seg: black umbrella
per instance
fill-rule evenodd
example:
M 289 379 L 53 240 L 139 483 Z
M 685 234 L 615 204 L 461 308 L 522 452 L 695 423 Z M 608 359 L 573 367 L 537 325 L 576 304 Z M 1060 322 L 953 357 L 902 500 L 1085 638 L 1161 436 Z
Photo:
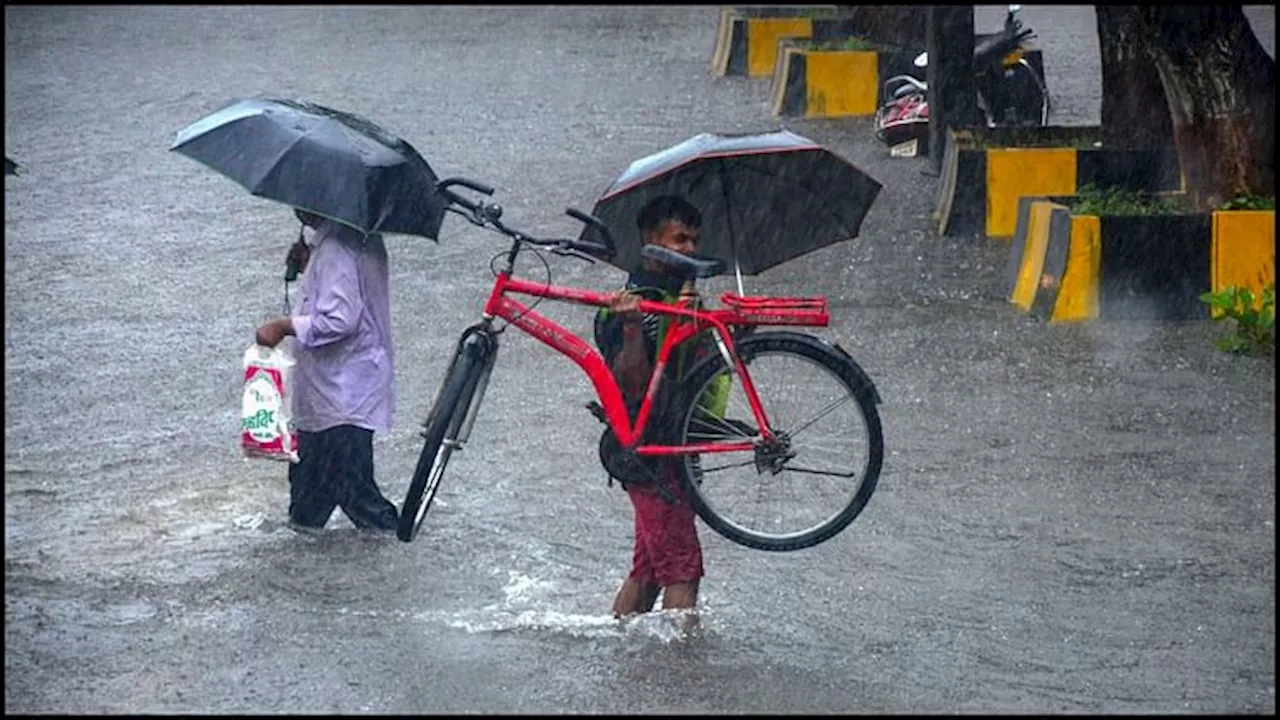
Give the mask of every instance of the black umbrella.
M 13 175 L 15 176 L 19 174 L 18 170 L 21 166 L 17 163 L 6 156 L 5 159 L 5 176 Z
M 857 236 L 863 219 L 882 186 L 848 162 L 814 142 L 785 130 L 749 135 L 701 134 L 670 148 L 633 162 L 608 188 L 592 210 L 612 231 L 618 249 L 613 264 L 629 272 L 638 269 L 642 240 L 635 221 L 639 210 L 650 200 L 661 195 L 680 195 L 699 208 L 703 217 L 698 254 L 720 259 L 740 274 L 753 275 L 817 249 Z
M 180 131 L 171 149 L 206 165 L 245 187 L 254 195 L 284 203 L 346 224 L 367 233 L 400 233 L 436 239 L 444 217 L 445 202 L 436 190 L 437 176 L 416 150 L 407 142 L 359 116 L 300 101 L 247 98 L 211 114 Z

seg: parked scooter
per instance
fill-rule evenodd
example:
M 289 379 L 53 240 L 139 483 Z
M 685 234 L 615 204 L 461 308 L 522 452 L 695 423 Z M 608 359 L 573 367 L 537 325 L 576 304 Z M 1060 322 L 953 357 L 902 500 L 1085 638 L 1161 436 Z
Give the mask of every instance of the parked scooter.
M 1009 5 L 1003 29 L 996 33 L 976 35 L 973 60 L 976 77 L 977 102 L 988 127 L 1005 126 L 1043 126 L 1048 124 L 1051 101 L 1044 80 L 1027 59 L 1027 41 L 1035 37 L 1032 30 L 1023 28 L 1016 15 L 1021 6 Z M 882 97 L 888 98 L 877 111 L 874 122 L 876 137 L 891 147 L 894 155 L 914 156 L 927 141 L 928 129 L 927 83 L 924 79 L 929 57 L 926 51 L 916 57 L 913 64 L 920 71 L 914 75 L 896 75 L 885 81 Z

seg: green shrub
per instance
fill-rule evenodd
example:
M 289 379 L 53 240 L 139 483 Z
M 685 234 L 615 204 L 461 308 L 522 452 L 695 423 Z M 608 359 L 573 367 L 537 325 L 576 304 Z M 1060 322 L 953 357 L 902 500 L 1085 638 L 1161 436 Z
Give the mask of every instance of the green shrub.
M 1004 127 L 956 130 L 956 137 L 958 148 L 984 150 L 991 149 L 1052 149 L 1061 148 L 1083 150 L 1097 150 L 1101 145 L 1098 133 L 1088 126 L 1072 127 L 1055 126 L 1046 128 L 1030 127 Z
M 1246 195 L 1242 195 L 1231 199 L 1222 205 L 1220 210 L 1275 210 L 1275 197 L 1266 197 Z
M 1155 197 L 1139 192 L 1116 187 L 1098 188 L 1091 183 L 1079 190 L 1072 200 L 1070 208 L 1073 215 L 1142 215 L 1175 214 L 1182 210 L 1174 198 Z
M 812 41 L 809 49 L 820 51 L 880 51 L 881 46 L 862 37 L 854 36 L 827 40 Z
M 1247 287 L 1231 286 L 1216 293 L 1207 292 L 1200 295 L 1200 300 L 1221 313 L 1214 320 L 1230 326 L 1230 333 L 1216 340 L 1216 346 L 1223 351 L 1239 354 L 1243 353 L 1273 355 L 1275 346 L 1274 323 L 1275 319 L 1274 304 L 1275 285 L 1273 281 L 1263 288 L 1260 300 Z
M 848 8 L 840 6 L 796 6 L 797 8 L 806 7 L 802 16 L 817 19 L 826 19 L 846 17 L 851 14 Z

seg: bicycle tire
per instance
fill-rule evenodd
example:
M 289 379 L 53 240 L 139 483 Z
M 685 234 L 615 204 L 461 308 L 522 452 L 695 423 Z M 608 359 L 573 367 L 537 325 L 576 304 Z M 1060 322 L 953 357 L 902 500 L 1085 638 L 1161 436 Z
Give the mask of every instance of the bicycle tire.
M 844 530 L 860 515 L 875 490 L 883 462 L 883 432 L 877 409 L 879 396 L 868 376 L 846 352 L 815 337 L 799 333 L 782 331 L 752 335 L 735 344 L 736 349 L 744 364 L 761 352 L 798 355 L 822 366 L 843 383 L 855 400 L 865 422 L 868 441 L 868 455 L 862 480 L 857 491 L 842 510 L 808 531 L 784 537 L 764 535 L 747 529 L 720 514 L 706 501 L 698 483 L 693 480 L 691 466 L 698 460 L 690 459 L 676 463 L 682 486 L 697 515 L 721 536 L 746 547 L 767 551 L 784 552 L 804 549 L 824 542 Z M 692 370 L 684 386 L 689 392 L 685 392 L 679 417 L 684 419 L 679 431 L 679 444 L 689 444 L 690 421 L 701 389 L 726 368 L 724 359 L 716 353 Z
M 446 440 L 454 439 L 466 415 L 483 369 L 482 359 L 463 351 L 458 356 L 443 384 L 435 405 L 432 409 L 423 432 L 424 443 L 401 509 L 397 527 L 397 537 L 406 543 L 414 540 L 437 491 L 445 469 L 454 448 Z

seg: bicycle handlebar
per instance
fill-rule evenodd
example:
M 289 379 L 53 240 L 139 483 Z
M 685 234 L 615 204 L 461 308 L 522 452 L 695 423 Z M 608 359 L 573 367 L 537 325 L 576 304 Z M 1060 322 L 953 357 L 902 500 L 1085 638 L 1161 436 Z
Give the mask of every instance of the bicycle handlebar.
M 564 238 L 545 240 L 535 238 L 520 231 L 508 227 L 500 221 L 503 210 L 499 204 L 471 201 L 449 188 L 455 185 L 460 185 L 486 195 L 492 195 L 495 189 L 480 182 L 461 177 L 454 177 L 437 182 L 437 190 L 449 203 L 446 209 L 462 215 L 473 224 L 498 231 L 518 242 L 549 248 L 557 254 L 578 257 L 592 262 L 595 258 L 611 260 L 616 253 L 612 236 L 606 225 L 596 217 L 572 207 L 566 209 L 567 215 L 598 231 L 605 243 L 600 243 Z
M 492 187 L 479 182 L 462 177 L 454 177 L 437 182 L 437 189 L 448 197 L 457 198 L 460 203 L 465 205 L 470 204 L 451 191 L 446 190 L 453 185 L 461 185 L 486 195 L 491 195 L 495 192 Z

